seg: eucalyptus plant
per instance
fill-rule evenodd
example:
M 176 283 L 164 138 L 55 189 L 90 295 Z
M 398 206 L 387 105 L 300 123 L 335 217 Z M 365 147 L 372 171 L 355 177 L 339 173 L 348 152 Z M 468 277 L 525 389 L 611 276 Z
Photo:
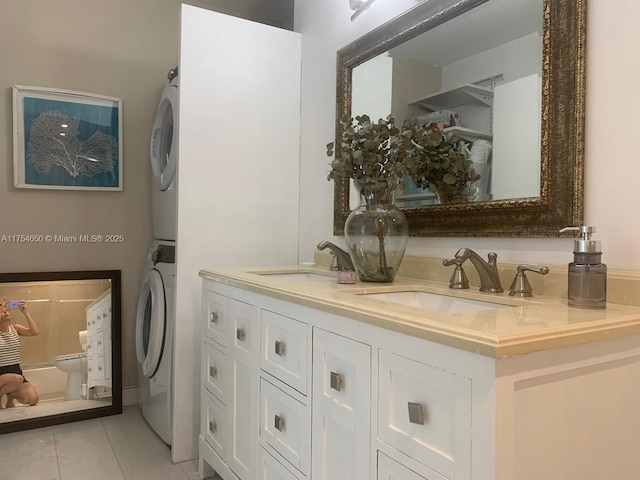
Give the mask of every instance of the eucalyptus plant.
M 405 123 L 401 129 L 395 125 L 395 118 L 391 115 L 374 123 L 367 114 L 354 117 L 345 116 L 339 121 L 343 128 L 339 148 L 339 153 L 331 163 L 331 170 L 328 176 L 328 180 L 334 180 L 339 176 L 352 178 L 358 190 L 375 193 L 388 193 L 394 191 L 398 186 L 406 171 L 405 163 L 412 157 L 414 148 L 411 138 L 415 132 Z M 327 156 L 334 156 L 334 142 L 327 144 Z
M 444 133 L 436 127 L 428 125 L 422 125 L 412 122 L 412 143 L 414 147 L 411 161 L 406 163 L 406 173 L 413 181 L 419 187 L 437 194 L 442 203 L 451 203 L 463 201 L 468 201 L 468 194 L 472 182 L 476 181 L 481 178 L 474 170 L 467 144 L 453 135 Z
M 374 123 L 367 114 L 354 117 L 345 116 L 340 120 L 343 130 L 341 135 L 339 153 L 332 162 L 328 180 L 335 180 L 337 176 L 351 178 L 360 192 L 367 192 L 378 196 L 390 194 L 406 180 L 410 180 L 420 188 L 434 192 L 446 203 L 462 200 L 459 193 L 481 177 L 473 170 L 469 151 L 465 142 L 443 132 L 434 126 L 420 124 L 417 118 L 411 118 L 404 121 L 401 128 L 396 127 L 395 118 L 391 115 Z M 334 156 L 334 142 L 327 144 L 327 156 Z

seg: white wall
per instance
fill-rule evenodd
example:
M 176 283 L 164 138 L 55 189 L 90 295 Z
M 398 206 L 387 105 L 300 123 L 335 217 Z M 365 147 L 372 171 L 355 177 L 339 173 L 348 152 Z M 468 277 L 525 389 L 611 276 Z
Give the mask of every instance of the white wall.
M 177 462 L 196 457 L 199 409 L 201 318 L 201 280 L 197 273 L 203 268 L 246 267 L 295 264 L 297 260 L 299 147 L 300 34 L 188 6 L 183 6 L 180 54 L 180 129 L 179 136 L 176 325 L 174 361 L 174 400 L 172 460 Z
M 542 40 L 538 33 L 533 33 L 523 37 L 456 62 L 442 68 L 442 90 L 458 87 L 466 83 L 474 83 L 501 74 L 503 75 L 503 84 L 534 74 L 541 76 L 542 68 Z M 486 107 L 475 104 L 469 104 L 454 108 L 461 114 L 463 126 L 486 132 L 492 132 L 495 127 Z M 535 163 L 539 164 L 539 145 L 536 152 L 531 155 L 537 155 Z M 533 97 L 537 105 L 539 101 L 540 92 Z M 496 198 L 514 198 L 527 195 L 517 195 L 509 197 L 493 197 Z M 540 115 L 538 108 L 537 119 Z M 535 131 L 532 135 L 539 135 Z M 539 168 L 537 175 L 539 177 Z
M 391 82 L 393 63 L 392 59 L 385 53 L 365 63 L 360 65 L 353 69 L 352 76 L 352 84 L 358 87 L 353 89 L 352 100 L 352 116 L 367 114 L 371 118 L 372 122 L 376 122 L 380 118 L 385 119 L 391 112 L 392 99 Z
M 498 74 L 503 74 L 505 83 L 533 74 L 542 74 L 542 39 L 537 33 L 533 33 L 502 45 L 443 67 L 442 72 L 442 89 L 454 88 L 465 83 L 474 83 Z
M 640 108 L 640 95 L 636 92 L 640 78 L 640 58 L 634 48 L 640 41 L 637 19 L 640 15 L 640 3 L 633 0 L 613 0 L 608 2 L 596 1 L 588 3 L 586 104 L 585 223 L 598 226 L 597 237 L 602 241 L 604 253 L 603 258 L 610 268 L 640 270 L 640 252 L 638 241 L 640 226 L 636 195 L 640 169 L 640 155 L 632 140 L 618 133 L 621 126 L 635 126 Z M 326 180 L 329 159 L 325 156 L 325 145 L 333 139 L 335 113 L 336 51 L 373 28 L 416 5 L 414 0 L 377 1 L 352 24 L 347 1 L 323 2 L 295 0 L 295 30 L 303 34 L 302 103 L 300 256 L 302 261 L 312 259 L 315 245 L 322 239 L 332 239 L 333 193 L 333 183 Z M 568 239 L 410 238 L 407 254 L 447 257 L 463 246 L 475 249 L 480 253 L 498 252 L 498 262 L 561 264 L 571 262 L 573 241 Z M 344 244 L 342 237 L 333 240 Z

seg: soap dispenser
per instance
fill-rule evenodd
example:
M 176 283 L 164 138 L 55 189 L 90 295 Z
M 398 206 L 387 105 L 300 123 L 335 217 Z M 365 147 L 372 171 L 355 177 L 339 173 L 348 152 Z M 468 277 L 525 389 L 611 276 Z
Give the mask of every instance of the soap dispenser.
M 574 240 L 574 261 L 568 264 L 568 306 L 596 309 L 606 307 L 606 280 L 607 268 L 605 264 L 601 263 L 601 241 L 591 240 L 591 236 L 596 231 L 595 227 L 589 226 L 567 227 L 559 231 L 579 231 L 582 238 Z

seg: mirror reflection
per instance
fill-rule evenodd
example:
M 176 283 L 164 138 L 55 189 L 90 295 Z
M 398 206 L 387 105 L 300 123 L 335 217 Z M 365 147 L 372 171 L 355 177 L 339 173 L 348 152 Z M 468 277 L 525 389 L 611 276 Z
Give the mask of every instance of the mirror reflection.
M 474 151 L 474 163 L 482 177 L 474 175 L 469 190 L 460 193 L 461 201 L 435 204 L 428 192 L 411 187 L 400 193 L 400 206 L 407 219 L 411 236 L 480 237 L 558 237 L 562 226 L 583 224 L 583 171 L 585 104 L 586 1 L 560 2 L 544 0 L 435 0 L 420 4 L 341 48 L 337 53 L 336 118 L 366 113 L 374 118 L 394 111 L 398 125 L 407 117 L 435 115 L 427 121 L 445 124 L 453 118 L 446 111 L 458 113 L 462 128 L 457 124 L 460 133 L 478 138 L 466 141 Z M 334 197 L 334 235 L 342 235 L 347 217 L 356 204 L 347 176 L 335 180 Z M 430 57 L 402 51 L 419 37 Z M 367 73 L 368 62 L 381 55 L 385 75 Z M 338 142 L 342 135 L 342 124 L 336 121 L 336 138 Z M 459 101 L 460 96 L 473 98 L 473 102 Z
M 353 68 L 352 75 L 351 116 L 367 113 L 372 119 L 385 118 L 390 112 L 396 119 L 396 124 L 401 125 L 406 118 L 417 117 L 422 124 L 434 126 L 465 141 L 468 145 L 473 168 L 480 178 L 470 186 L 469 201 L 484 201 L 536 197 L 540 196 L 541 158 L 541 121 L 543 0 L 492 0 L 435 27 Z M 410 184 L 396 195 L 397 206 L 419 206 L 439 203 L 434 193 Z M 352 202 L 358 197 L 353 194 L 349 196 Z
M 118 372 L 120 368 L 118 341 L 112 341 L 119 336 L 119 271 L 31 274 L 0 274 L 0 298 L 2 302 L 2 316 L 0 320 L 0 373 L 12 368 L 18 360 L 25 384 L 13 389 L 5 376 L 0 374 L 0 406 L 0 432 L 27 428 L 63 422 L 116 413 L 121 409 L 121 388 Z

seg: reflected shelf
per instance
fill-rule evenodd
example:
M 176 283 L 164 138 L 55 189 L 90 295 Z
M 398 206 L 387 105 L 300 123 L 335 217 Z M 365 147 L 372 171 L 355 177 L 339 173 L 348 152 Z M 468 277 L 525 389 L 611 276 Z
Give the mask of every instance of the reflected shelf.
M 467 84 L 448 90 L 439 92 L 419 98 L 410 104 L 434 111 L 454 108 L 472 103 L 479 103 L 489 107 L 492 106 L 494 93 L 492 89 L 471 84 Z

